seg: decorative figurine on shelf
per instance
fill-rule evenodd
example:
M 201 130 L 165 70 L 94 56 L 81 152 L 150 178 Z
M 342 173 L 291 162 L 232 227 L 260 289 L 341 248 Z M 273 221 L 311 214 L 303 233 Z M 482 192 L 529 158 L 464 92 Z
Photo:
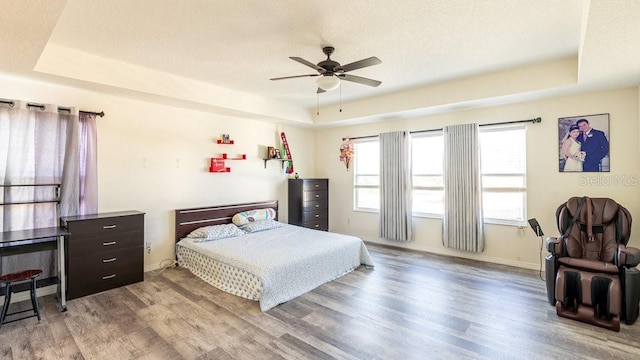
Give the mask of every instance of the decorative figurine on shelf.
M 222 143 L 227 144 L 231 143 L 230 136 L 229 134 L 222 134 Z
M 274 149 L 274 158 L 277 159 L 282 159 L 282 155 L 280 149 Z
M 299 179 L 299 174 L 296 172 L 294 175 L 295 180 L 296 179 Z
M 355 146 L 353 142 L 348 138 L 344 138 L 344 140 L 340 147 L 340 158 L 339 156 L 340 161 L 344 162 L 345 165 L 348 172 L 351 160 L 355 154 Z

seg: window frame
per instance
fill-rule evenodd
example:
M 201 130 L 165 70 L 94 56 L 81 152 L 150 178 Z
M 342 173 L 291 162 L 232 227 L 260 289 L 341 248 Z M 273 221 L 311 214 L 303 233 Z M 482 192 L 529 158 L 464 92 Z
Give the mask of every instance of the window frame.
M 430 131 L 426 132 L 422 132 L 417 135 L 412 135 L 411 161 L 412 175 L 412 181 L 416 175 L 414 172 L 416 168 L 414 165 L 414 146 L 416 139 L 431 137 L 443 137 L 442 131 Z M 414 200 L 412 206 L 412 217 L 429 218 L 433 218 L 442 219 L 444 214 L 436 213 L 431 213 L 419 212 L 413 211 L 413 207 L 415 203 L 415 196 L 413 196 Z M 412 192 L 419 191 L 439 191 L 444 192 L 444 186 L 417 186 L 415 181 L 412 182 Z M 444 180 L 443 170 L 438 174 L 435 173 L 431 174 L 419 174 L 425 176 L 439 176 L 442 180 L 442 184 Z M 441 166 L 441 171 L 443 168 Z
M 360 152 L 358 149 L 358 144 L 369 143 L 378 143 L 379 147 L 379 138 L 378 136 L 370 138 L 362 139 L 358 139 L 354 140 L 355 152 L 353 171 L 353 211 L 359 212 L 376 213 L 380 213 L 380 207 L 376 208 L 360 207 L 358 205 L 358 193 L 357 189 L 378 189 L 378 193 L 380 190 L 379 180 L 377 185 L 358 185 L 357 180 L 358 176 L 376 176 L 380 177 L 380 169 L 378 168 L 378 174 L 361 174 L 357 173 L 359 157 Z
M 527 185 L 527 158 L 526 135 L 527 127 L 523 125 L 507 125 L 505 126 L 501 126 L 489 127 L 484 129 L 480 128 L 480 133 L 520 130 L 524 132 L 524 143 L 522 144 L 524 152 L 523 165 L 523 173 L 506 173 L 502 174 L 486 173 L 482 172 L 482 177 L 489 176 L 505 177 L 510 176 L 522 176 L 522 186 L 514 187 L 494 187 L 488 188 L 483 184 L 483 214 L 484 212 L 484 205 L 485 193 L 514 193 L 521 194 L 523 198 L 522 203 L 522 220 L 512 220 L 508 219 L 484 217 L 484 223 L 505 225 L 512 226 L 521 226 L 526 225 L 527 213 L 528 188 Z
M 501 126 L 481 128 L 479 132 L 490 132 L 520 130 L 524 131 L 524 143 L 522 144 L 524 152 L 523 165 L 523 173 L 503 173 L 499 174 L 489 173 L 481 173 L 482 178 L 487 176 L 500 177 L 517 176 L 522 178 L 522 186 L 510 187 L 486 187 L 483 182 L 482 192 L 484 201 L 485 194 L 506 193 L 521 194 L 522 198 L 522 220 L 515 220 L 484 217 L 483 223 L 488 224 L 495 224 L 511 226 L 522 226 L 526 225 L 528 192 L 527 181 L 527 163 L 526 133 L 527 127 L 523 125 L 509 125 L 505 126 Z M 373 176 L 377 174 L 358 174 L 356 170 L 358 166 L 354 164 L 353 179 L 353 211 L 360 212 L 377 213 L 381 212 L 379 208 L 367 208 L 358 206 L 358 200 L 357 189 L 380 189 L 380 185 L 357 185 L 357 177 L 360 175 L 366 175 Z M 411 191 L 415 193 L 415 191 L 444 191 L 444 186 L 416 186 L 414 180 Z M 412 217 L 442 219 L 444 215 L 437 213 L 425 213 L 412 210 Z M 413 139 L 417 138 L 443 136 L 442 131 L 426 132 L 417 135 L 412 135 Z M 379 137 L 355 140 L 356 144 L 367 142 L 379 142 Z M 414 158 L 412 145 L 412 177 L 414 177 L 413 169 L 416 169 L 413 165 Z M 422 175 L 434 175 L 443 177 L 443 173 L 437 174 L 419 174 Z M 355 162 L 358 162 L 358 151 L 356 150 Z M 380 176 L 379 171 L 377 176 Z

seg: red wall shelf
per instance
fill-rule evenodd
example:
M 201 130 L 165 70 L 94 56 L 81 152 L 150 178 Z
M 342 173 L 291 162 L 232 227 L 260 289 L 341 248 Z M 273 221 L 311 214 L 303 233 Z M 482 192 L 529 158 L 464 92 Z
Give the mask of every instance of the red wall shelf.
M 227 154 L 223 153 L 221 157 L 214 157 L 210 158 L 210 165 L 209 172 L 219 173 L 222 172 L 231 172 L 231 169 L 229 167 L 225 167 L 225 161 L 230 160 L 246 160 L 246 154 L 241 154 L 237 157 L 233 158 L 229 158 Z
M 233 145 L 235 141 L 231 140 L 228 142 L 223 142 L 222 140 L 218 139 L 217 142 L 217 144 L 226 145 Z
M 213 157 L 210 159 L 215 160 L 246 160 L 246 154 L 241 154 L 234 158 L 229 158 L 228 155 L 229 154 L 223 153 L 221 157 Z

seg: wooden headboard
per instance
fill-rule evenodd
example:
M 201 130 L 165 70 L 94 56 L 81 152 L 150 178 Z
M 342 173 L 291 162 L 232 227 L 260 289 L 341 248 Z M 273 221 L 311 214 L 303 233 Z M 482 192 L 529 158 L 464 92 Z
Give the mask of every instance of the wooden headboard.
M 271 208 L 275 210 L 277 220 L 278 208 L 278 200 L 272 200 L 270 201 L 234 204 L 175 210 L 175 240 L 176 242 L 183 238 L 192 231 L 200 227 L 212 225 L 231 223 L 233 215 L 239 212 L 256 209 Z

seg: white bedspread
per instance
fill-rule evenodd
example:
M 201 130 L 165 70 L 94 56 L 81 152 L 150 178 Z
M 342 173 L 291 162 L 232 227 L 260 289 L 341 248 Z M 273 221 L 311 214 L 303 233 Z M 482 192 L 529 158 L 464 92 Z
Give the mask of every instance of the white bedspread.
M 265 311 L 281 303 L 288 301 L 349 272 L 362 265 L 373 267 L 373 263 L 366 247 L 361 239 L 352 236 L 320 231 L 284 224 L 284 226 L 276 229 L 242 235 L 237 237 L 201 243 L 195 243 L 189 239 L 182 239 L 177 246 L 182 246 L 210 257 L 216 261 L 235 267 L 261 278 L 263 291 L 259 301 L 261 310 Z

